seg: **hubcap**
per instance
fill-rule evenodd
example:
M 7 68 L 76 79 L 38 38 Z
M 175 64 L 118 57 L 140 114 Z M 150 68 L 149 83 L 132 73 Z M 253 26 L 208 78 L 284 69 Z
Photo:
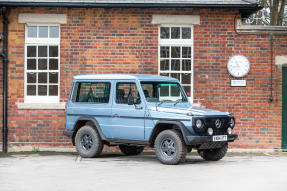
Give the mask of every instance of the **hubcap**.
M 86 134 L 82 136 L 81 143 L 82 148 L 87 151 L 91 149 L 93 144 L 93 141 L 91 136 L 87 134 Z
M 161 150 L 162 154 L 169 158 L 174 156 L 176 152 L 175 144 L 173 140 L 169 139 L 165 139 L 164 141 L 163 139 L 161 146 Z

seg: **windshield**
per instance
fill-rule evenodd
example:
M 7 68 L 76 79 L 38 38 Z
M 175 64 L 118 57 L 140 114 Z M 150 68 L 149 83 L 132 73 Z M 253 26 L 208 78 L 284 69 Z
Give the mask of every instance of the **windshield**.
M 141 84 L 147 102 L 187 102 L 187 99 L 179 83 L 173 82 L 148 82 L 142 81 Z

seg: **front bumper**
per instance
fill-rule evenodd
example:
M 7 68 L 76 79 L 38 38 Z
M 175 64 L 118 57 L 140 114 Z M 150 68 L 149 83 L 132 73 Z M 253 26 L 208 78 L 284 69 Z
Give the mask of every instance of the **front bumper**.
M 213 136 L 188 136 L 186 137 L 189 144 L 192 145 L 207 143 L 213 142 Z M 238 136 L 237 134 L 230 134 L 232 135 L 227 135 L 227 142 L 232 142 L 239 137 Z

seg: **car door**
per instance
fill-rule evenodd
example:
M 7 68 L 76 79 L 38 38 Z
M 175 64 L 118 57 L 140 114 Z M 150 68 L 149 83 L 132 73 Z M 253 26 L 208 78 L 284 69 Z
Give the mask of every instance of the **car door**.
M 114 87 L 114 92 L 115 92 L 113 101 L 112 110 L 112 128 L 111 130 L 113 138 L 121 139 L 134 140 L 144 140 L 144 125 L 145 105 L 142 100 L 140 96 L 139 89 L 139 84 L 134 80 L 126 80 L 122 81 L 116 81 Z M 133 95 L 135 105 L 128 105 L 128 97 Z
M 86 120 L 96 120 L 98 123 L 105 137 L 109 138 L 111 136 L 109 130 L 112 123 L 110 119 L 111 113 L 111 107 L 112 103 L 111 98 L 111 93 L 112 81 L 104 80 L 98 80 L 96 81 L 92 80 L 90 81 L 78 81 L 74 83 L 73 93 L 69 101 L 67 109 L 67 126 L 71 127 L 75 124 L 77 120 L 85 119 Z

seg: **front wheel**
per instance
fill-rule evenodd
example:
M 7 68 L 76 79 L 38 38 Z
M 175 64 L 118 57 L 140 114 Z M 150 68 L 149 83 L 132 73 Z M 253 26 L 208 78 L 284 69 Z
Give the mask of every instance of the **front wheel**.
M 96 157 L 99 156 L 102 151 L 103 147 L 103 144 L 101 139 L 97 131 L 92 127 L 88 125 L 85 125 L 79 129 L 75 137 L 75 144 L 77 151 L 81 157 L 88 158 Z
M 187 155 L 187 150 L 184 142 L 183 141 L 181 134 L 175 130 L 164 130 L 157 136 L 154 145 L 156 155 L 159 161 L 163 163 L 163 164 L 174 165 L 185 161 L 186 153 Z
M 220 148 L 214 149 L 198 150 L 198 154 L 204 159 L 208 161 L 217 161 L 223 158 L 227 152 L 228 148 L 228 144 L 227 143 L 225 144 Z
M 141 153 L 143 153 L 141 152 L 145 149 L 144 148 L 143 146 L 135 146 L 123 145 L 119 145 L 120 150 L 126 155 L 137 155 Z

